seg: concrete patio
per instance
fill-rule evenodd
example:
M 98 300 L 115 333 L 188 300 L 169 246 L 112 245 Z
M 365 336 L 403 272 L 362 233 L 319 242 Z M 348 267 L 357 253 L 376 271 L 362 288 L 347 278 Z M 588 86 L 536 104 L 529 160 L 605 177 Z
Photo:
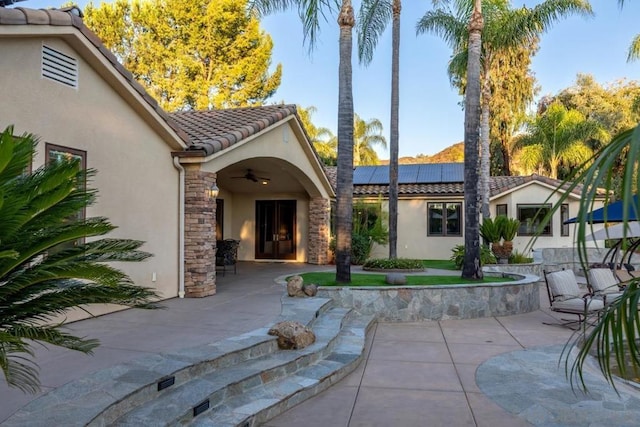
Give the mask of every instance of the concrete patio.
M 303 422 L 305 427 L 322 426 L 514 426 L 531 425 L 524 420 L 504 410 L 485 395 L 476 383 L 476 370 L 481 364 L 494 356 L 512 351 L 565 343 L 573 332 L 565 328 L 541 324 L 556 320 L 546 308 L 548 304 L 545 289 L 540 289 L 542 310 L 522 315 L 479 319 L 413 323 L 380 323 L 375 326 L 368 343 L 366 359 L 353 373 L 326 391 L 268 422 L 269 427 L 296 426 Z M 285 289 L 273 280 L 279 276 L 305 271 L 334 268 L 297 264 L 240 263 L 238 275 L 230 274 L 218 278 L 218 295 L 201 299 L 173 299 L 165 302 L 166 309 L 152 311 L 133 309 L 71 324 L 69 328 L 81 335 L 100 339 L 102 344 L 91 357 L 67 350 L 38 348 L 36 356 L 41 369 L 41 379 L 44 393 L 89 373 L 132 359 L 220 340 L 263 326 L 273 320 L 280 312 L 280 298 Z M 29 396 L 0 383 L 0 422 L 38 396 Z

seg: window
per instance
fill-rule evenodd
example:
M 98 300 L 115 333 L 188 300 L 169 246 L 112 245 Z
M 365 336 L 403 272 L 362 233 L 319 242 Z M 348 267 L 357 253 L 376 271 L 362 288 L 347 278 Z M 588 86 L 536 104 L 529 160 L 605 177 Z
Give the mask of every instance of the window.
M 551 205 L 522 204 L 517 206 L 518 215 L 518 219 L 521 223 L 518 231 L 518 235 L 526 236 L 530 236 L 540 232 L 540 236 L 552 236 L 552 220 L 541 230 L 538 230 L 543 219 L 549 212 L 551 208 Z
M 223 228 L 224 208 L 224 200 L 216 198 L 216 240 L 219 241 L 224 240 Z
M 499 204 L 497 205 L 496 206 L 496 216 L 502 215 L 507 216 L 508 216 L 507 204 Z
M 65 147 L 47 143 L 45 146 L 45 160 L 47 163 L 60 161 L 64 159 L 69 160 L 78 160 L 80 168 L 85 171 L 86 167 L 86 152 L 81 150 Z M 74 243 L 63 243 L 48 252 L 51 254 L 67 248 L 74 245 L 78 245 L 84 243 L 84 239 L 79 239 Z M 72 215 L 67 219 L 74 220 L 80 220 L 86 217 L 85 209 L 83 208 L 74 215 Z M 83 183 L 82 186 L 85 187 L 87 183 Z
M 462 203 L 428 203 L 428 210 L 427 214 L 428 218 L 428 223 L 427 227 L 429 236 L 462 236 Z
M 561 236 L 568 236 L 570 235 L 569 230 L 569 224 L 564 224 L 565 221 L 569 219 L 569 205 L 567 204 L 562 204 L 561 207 Z

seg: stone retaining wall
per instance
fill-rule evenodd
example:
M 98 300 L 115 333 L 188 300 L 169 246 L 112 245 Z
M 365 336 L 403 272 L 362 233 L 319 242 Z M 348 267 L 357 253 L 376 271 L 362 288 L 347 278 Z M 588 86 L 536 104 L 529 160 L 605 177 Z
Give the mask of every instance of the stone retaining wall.
M 530 312 L 539 309 L 538 276 L 523 275 L 521 279 L 515 282 L 474 285 L 413 286 L 409 287 L 319 287 L 318 296 L 332 298 L 337 305 L 354 308 L 358 312 L 364 314 L 376 314 L 379 320 L 404 322 L 429 320 L 462 319 L 512 315 Z

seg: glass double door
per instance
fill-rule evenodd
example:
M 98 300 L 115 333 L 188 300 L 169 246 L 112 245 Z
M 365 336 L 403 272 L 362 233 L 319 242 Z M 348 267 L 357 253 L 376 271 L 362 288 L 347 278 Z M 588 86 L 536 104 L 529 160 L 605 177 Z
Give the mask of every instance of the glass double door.
M 296 200 L 269 200 L 267 201 L 256 201 L 256 259 L 271 259 L 296 260 Z

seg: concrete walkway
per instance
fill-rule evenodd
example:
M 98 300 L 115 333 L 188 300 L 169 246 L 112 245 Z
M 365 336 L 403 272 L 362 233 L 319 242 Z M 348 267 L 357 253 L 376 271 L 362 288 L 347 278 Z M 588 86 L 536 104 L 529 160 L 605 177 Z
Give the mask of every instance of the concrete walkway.
M 367 349 L 367 358 L 352 374 L 328 390 L 270 421 L 267 425 L 273 427 L 296 426 L 302 423 L 307 427 L 320 426 L 489 426 L 493 427 L 530 425 L 523 420 L 505 411 L 483 394 L 476 384 L 476 371 L 479 365 L 496 355 L 526 348 L 565 343 L 572 333 L 569 329 L 541 324 L 555 319 L 544 309 L 528 314 L 505 317 L 468 320 L 452 320 L 406 324 L 380 323 L 375 327 Z M 41 381 L 45 392 L 92 372 L 131 359 L 219 340 L 261 327 L 273 320 L 280 312 L 280 299 L 285 289 L 273 281 L 276 277 L 304 271 L 324 269 L 332 271 L 333 267 L 317 267 L 301 264 L 241 263 L 237 275 L 227 273 L 225 277 L 218 277 L 218 294 L 204 299 L 173 299 L 163 303 L 168 309 L 152 311 L 133 309 L 71 324 L 70 329 L 82 335 L 100 339 L 102 344 L 93 357 L 66 350 L 38 348 L 36 356 L 41 369 Z M 10 388 L 0 382 L 0 421 L 4 420 L 35 397 Z M 545 290 L 541 288 L 541 307 L 548 306 Z

